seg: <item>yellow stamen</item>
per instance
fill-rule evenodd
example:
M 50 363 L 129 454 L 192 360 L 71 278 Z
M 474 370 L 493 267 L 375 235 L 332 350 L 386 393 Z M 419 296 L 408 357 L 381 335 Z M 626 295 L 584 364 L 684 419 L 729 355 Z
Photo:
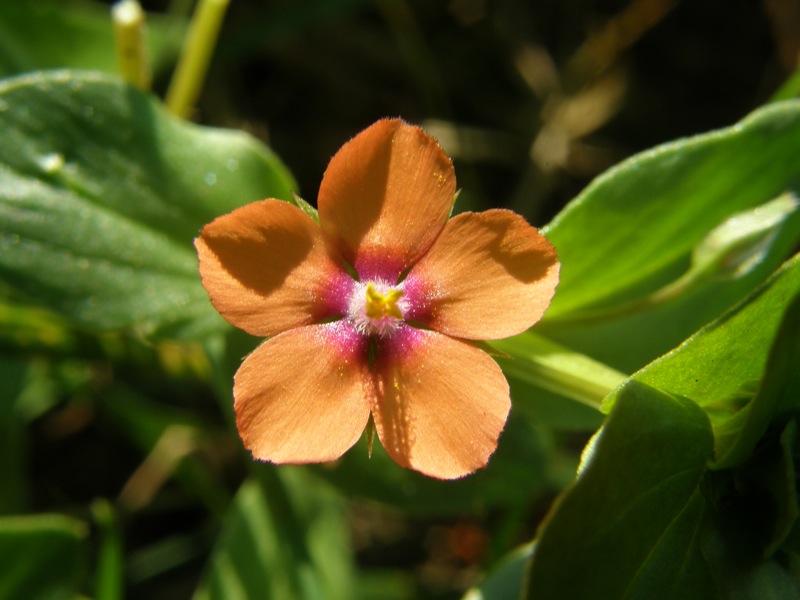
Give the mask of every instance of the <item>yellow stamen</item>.
M 400 319 L 404 318 L 401 312 L 397 305 L 398 300 L 402 297 L 403 293 L 401 290 L 391 289 L 385 295 L 376 290 L 372 283 L 368 283 L 365 291 L 366 295 L 366 301 L 365 312 L 367 317 L 376 319 L 390 316 Z

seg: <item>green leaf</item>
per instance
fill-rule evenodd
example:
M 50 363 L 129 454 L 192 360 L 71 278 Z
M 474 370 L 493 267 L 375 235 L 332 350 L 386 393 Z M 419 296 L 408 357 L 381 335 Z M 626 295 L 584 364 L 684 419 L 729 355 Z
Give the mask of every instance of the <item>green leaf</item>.
M 690 591 L 690 598 L 714 598 L 711 577 L 696 549 L 699 522 L 705 509 L 699 486 L 714 447 L 708 419 L 700 408 L 690 401 L 669 395 L 633 381 L 621 390 L 615 407 L 574 485 L 560 499 L 542 527 L 529 572 L 528 598 L 608 599 L 615 598 L 677 598 Z
M 60 71 L 10 79 L 0 86 L 0 192 L 0 276 L 30 297 L 79 324 L 98 330 L 131 328 L 144 333 L 199 338 L 226 325 L 211 307 L 200 283 L 192 241 L 204 223 L 247 202 L 271 196 L 288 199 L 293 185 L 290 175 L 271 152 L 244 133 L 197 127 L 173 118 L 154 99 L 111 78 L 95 73 Z
M 767 278 L 795 248 L 800 238 L 800 211 L 789 211 L 775 226 L 774 235 L 746 270 L 714 279 L 701 279 L 672 297 L 657 298 L 657 292 L 679 280 L 691 267 L 692 258 L 712 230 L 719 229 L 735 215 L 746 215 L 779 196 L 800 189 L 800 101 L 787 101 L 760 109 L 733 127 L 666 144 L 627 160 L 596 179 L 575 201 L 565 208 L 543 231 L 557 248 L 562 265 L 561 282 L 544 320 L 537 327 L 537 332 L 623 371 L 634 371 L 679 344 L 685 338 L 729 308 Z
M 557 248 L 563 266 L 559 291 L 548 312 L 549 317 L 573 314 L 635 287 L 658 271 L 689 255 L 706 233 L 736 213 L 763 203 L 800 184 L 800 101 L 787 101 L 760 109 L 733 127 L 663 145 L 636 156 L 611 169 L 595 181 L 543 230 Z
M 296 600 L 351 597 L 351 569 L 343 508 L 337 498 L 317 480 L 301 469 L 284 468 L 279 471 L 269 466 L 259 466 L 262 481 L 248 480 L 239 490 L 202 582 L 195 595 L 196 600 L 216 599 L 234 600 L 254 598 L 273 599 L 291 598 Z
M 655 361 L 634 375 L 633 379 L 677 396 L 690 398 L 704 408 L 711 418 L 717 434 L 716 453 L 718 461 L 735 448 L 735 452 L 719 463 L 718 467 L 736 466 L 745 458 L 763 433 L 777 407 L 776 403 L 783 395 L 782 387 L 792 380 L 797 390 L 798 369 L 797 330 L 798 309 L 796 302 L 787 313 L 788 304 L 800 293 L 800 254 L 789 261 L 772 277 L 740 304 L 690 338 L 679 347 Z M 758 402 L 748 402 L 747 390 L 764 379 Z M 765 378 L 770 350 L 773 345 L 771 375 Z M 786 326 L 780 326 L 785 313 Z
M 798 255 L 740 304 L 681 345 L 636 374 L 606 401 L 604 409 L 612 409 L 606 427 L 585 453 L 585 465 L 575 484 L 564 494 L 543 527 L 532 562 L 530 598 L 548 597 L 556 591 L 569 598 L 728 598 L 734 589 L 744 597 L 799 598 L 798 586 L 773 556 L 784 543 L 793 544 L 798 513 L 795 462 L 795 426 L 784 421 L 797 413 L 800 376 L 797 330 L 800 316 L 800 259 Z M 720 460 L 708 471 L 712 442 Z M 582 573 L 579 583 L 568 580 L 575 570 Z M 752 384 L 761 385 L 757 395 L 746 391 Z M 707 432 L 712 421 L 716 440 Z
M 0 518 L 0 562 L 3 566 L 0 576 L 0 598 L 71 598 L 76 593 L 85 573 L 87 558 L 85 545 L 87 530 L 83 522 L 57 515 L 39 515 L 33 516 Z
M 717 455 L 714 468 L 725 468 L 739 465 L 749 456 L 779 411 L 784 412 L 791 411 L 797 413 L 800 402 L 800 292 L 799 291 L 784 313 L 775 341 L 772 345 L 763 377 L 758 391 L 754 398 L 740 410 L 715 428 Z

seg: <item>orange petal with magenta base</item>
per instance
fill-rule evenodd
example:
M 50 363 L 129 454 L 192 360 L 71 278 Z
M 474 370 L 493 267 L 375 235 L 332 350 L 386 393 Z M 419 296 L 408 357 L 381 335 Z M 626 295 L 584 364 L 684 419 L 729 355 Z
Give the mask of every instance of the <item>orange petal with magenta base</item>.
M 452 336 L 477 340 L 501 339 L 523 332 L 540 319 L 549 305 L 559 280 L 559 264 L 555 249 L 540 233 L 520 216 L 508 210 L 495 209 L 479 213 L 463 213 L 450 220 L 432 248 L 413 268 L 406 279 L 406 293 L 419 299 L 407 318 Z
M 321 183 L 318 199 L 320 221 L 324 230 L 350 264 L 354 265 L 361 278 L 378 276 L 392 281 L 430 247 L 444 225 L 453 203 L 455 191 L 455 177 L 451 161 L 435 141 L 421 130 L 398 119 L 386 119 L 377 122 L 345 144 L 332 158 Z
M 260 346 L 246 358 L 235 377 L 234 390 L 236 420 L 241 439 L 256 459 L 282 464 L 314 463 L 335 460 L 355 444 L 366 427 L 370 411 L 368 395 L 372 387 L 367 368 L 365 341 L 341 322 L 297 328 L 278 335 Z
M 295 206 L 278 200 L 271 199 L 249 204 L 218 218 L 203 228 L 195 243 L 199 259 L 201 279 L 214 306 L 227 321 L 253 335 L 271 336 L 291 328 L 315 322 L 332 315 L 342 314 L 346 308 L 347 287 L 352 285 L 352 281 L 329 254 L 319 225 Z
M 400 465 L 440 479 L 457 479 L 485 466 L 494 450 L 510 409 L 509 388 L 499 366 L 484 352 L 465 342 L 431 331 L 418 330 L 406 327 L 395 336 L 380 342 L 377 348 L 373 373 L 375 380 L 375 404 L 372 410 L 377 433 L 388 454 Z

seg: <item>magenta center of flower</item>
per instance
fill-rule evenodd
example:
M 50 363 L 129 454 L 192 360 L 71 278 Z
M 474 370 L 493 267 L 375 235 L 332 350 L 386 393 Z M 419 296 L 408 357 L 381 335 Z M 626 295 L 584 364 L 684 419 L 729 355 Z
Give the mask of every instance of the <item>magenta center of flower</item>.
M 375 334 L 383 336 L 397 330 L 404 321 L 405 314 L 409 307 L 403 288 L 403 284 L 392 285 L 380 278 L 363 282 L 358 282 L 354 285 L 348 302 L 347 317 L 359 333 L 366 335 L 371 335 Z

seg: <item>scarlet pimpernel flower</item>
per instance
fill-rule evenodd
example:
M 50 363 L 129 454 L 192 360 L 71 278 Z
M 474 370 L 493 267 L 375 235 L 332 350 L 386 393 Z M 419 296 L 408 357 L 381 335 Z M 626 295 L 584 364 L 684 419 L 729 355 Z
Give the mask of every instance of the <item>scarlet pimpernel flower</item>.
M 398 118 L 378 121 L 344 145 L 332 158 L 321 183 L 318 198 L 319 222 L 291 203 L 269 199 L 246 205 L 205 225 L 196 242 L 202 280 L 214 306 L 228 322 L 254 335 L 269 338 L 245 358 L 234 379 L 234 406 L 239 434 L 256 459 L 282 464 L 316 463 L 337 459 L 357 442 L 372 417 L 377 435 L 390 457 L 400 465 L 440 479 L 457 479 L 484 466 L 495 449 L 510 409 L 509 387 L 497 363 L 472 341 L 499 339 L 523 332 L 540 319 L 549 304 L 558 281 L 559 265 L 554 247 L 519 215 L 502 208 L 450 217 L 456 191 L 453 165 L 434 139 Z

